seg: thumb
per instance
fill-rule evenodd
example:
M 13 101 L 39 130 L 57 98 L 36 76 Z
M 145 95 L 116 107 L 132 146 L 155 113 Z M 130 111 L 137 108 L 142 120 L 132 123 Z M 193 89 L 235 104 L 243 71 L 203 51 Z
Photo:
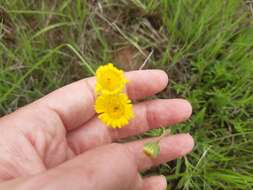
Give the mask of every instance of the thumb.
M 36 189 L 40 190 L 45 189 L 69 189 L 78 190 L 76 189 L 97 190 L 139 190 L 142 186 L 142 180 L 139 175 L 135 161 L 132 155 L 128 153 L 124 145 L 118 144 L 111 144 L 109 145 L 100 147 L 89 151 L 55 168 L 34 176 L 17 180 L 9 181 L 0 185 L 0 190 L 8 190 L 12 189 L 21 190 Z

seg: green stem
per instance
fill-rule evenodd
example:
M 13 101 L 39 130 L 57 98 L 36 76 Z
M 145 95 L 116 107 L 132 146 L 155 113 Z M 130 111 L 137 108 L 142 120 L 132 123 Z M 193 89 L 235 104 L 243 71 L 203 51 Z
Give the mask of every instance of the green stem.
M 78 56 L 81 61 L 89 71 L 91 74 L 95 75 L 95 72 L 92 68 L 87 62 L 80 54 L 73 46 L 69 44 L 65 44 L 65 46 L 69 48 L 71 50 Z

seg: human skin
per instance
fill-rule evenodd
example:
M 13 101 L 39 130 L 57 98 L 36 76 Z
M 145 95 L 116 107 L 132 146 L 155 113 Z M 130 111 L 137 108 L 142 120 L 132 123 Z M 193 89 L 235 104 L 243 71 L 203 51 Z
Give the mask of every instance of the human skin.
M 159 144 L 161 151 L 158 157 L 153 159 L 145 155 L 143 151 L 144 143 L 155 139 L 148 139 L 124 143 L 118 143 L 121 139 L 142 133 L 151 129 L 176 124 L 186 120 L 190 117 L 192 110 L 191 105 L 184 99 L 164 99 L 148 100 L 134 104 L 135 117 L 126 127 L 119 129 L 112 129 L 105 126 L 97 117 L 94 110 L 95 94 L 94 95 L 95 77 L 81 80 L 61 88 L 38 100 L 0 119 L 0 190 L 62 190 L 66 189 L 79 190 L 166 190 L 166 181 L 163 176 L 141 177 L 139 173 L 153 166 L 181 157 L 191 151 L 194 145 L 192 137 L 188 134 L 172 135 L 162 138 Z M 152 96 L 165 88 L 168 82 L 168 78 L 165 72 L 158 70 L 129 71 L 126 75 L 129 81 L 125 90 L 132 100 L 140 100 L 148 96 Z

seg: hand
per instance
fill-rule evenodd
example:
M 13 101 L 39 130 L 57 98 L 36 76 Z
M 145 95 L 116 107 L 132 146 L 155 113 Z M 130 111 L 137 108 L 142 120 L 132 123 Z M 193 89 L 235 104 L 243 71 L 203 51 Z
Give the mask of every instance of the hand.
M 174 124 L 184 121 L 191 115 L 191 106 L 187 101 L 180 99 L 161 99 L 145 101 L 134 105 L 135 118 L 126 127 L 119 129 L 110 129 L 100 122 L 93 109 L 95 99 L 94 90 L 95 78 L 91 77 L 71 84 L 57 90 L 33 103 L 18 110 L 0 119 L 0 190 L 7 190 L 14 189 L 21 190 L 26 189 L 39 190 L 43 189 L 100 190 L 161 190 L 166 189 L 165 177 L 158 176 L 141 179 L 139 172 L 154 166 L 174 159 L 184 155 L 193 149 L 193 138 L 188 134 L 171 135 L 163 138 L 160 142 L 161 153 L 156 159 L 152 159 L 143 153 L 143 143 L 153 139 L 148 139 L 121 144 L 113 143 L 123 138 L 142 133 L 151 129 Z M 131 99 L 137 100 L 153 95 L 166 87 L 168 82 L 167 75 L 161 70 L 146 70 L 144 71 L 134 71 L 126 73 L 128 79 L 127 92 Z

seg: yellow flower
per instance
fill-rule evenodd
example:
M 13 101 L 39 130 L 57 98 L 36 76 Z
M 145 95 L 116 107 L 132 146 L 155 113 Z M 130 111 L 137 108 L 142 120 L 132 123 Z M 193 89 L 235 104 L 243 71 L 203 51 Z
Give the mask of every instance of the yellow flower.
M 115 94 L 121 92 L 124 88 L 127 81 L 122 70 L 120 70 L 113 66 L 111 63 L 103 66 L 101 66 L 99 67 L 96 72 L 96 92 L 99 94 Z
M 95 108 L 96 112 L 99 114 L 98 118 L 104 123 L 108 126 L 114 128 L 120 128 L 128 124 L 129 120 L 133 118 L 134 115 L 131 102 L 127 96 L 127 95 L 123 93 L 118 93 L 120 94 L 110 95 L 102 95 L 97 98 Z

